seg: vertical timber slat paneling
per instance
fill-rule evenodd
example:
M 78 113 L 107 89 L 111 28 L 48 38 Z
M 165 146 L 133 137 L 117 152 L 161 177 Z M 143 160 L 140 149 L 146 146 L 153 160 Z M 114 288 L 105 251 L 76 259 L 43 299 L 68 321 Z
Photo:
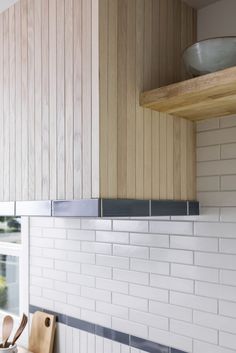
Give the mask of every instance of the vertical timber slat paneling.
M 108 181 L 112 171 L 117 170 L 117 180 L 118 198 L 169 199 L 195 199 L 194 172 L 194 145 L 193 122 L 191 126 L 184 120 L 139 107 L 139 93 L 146 90 L 155 88 L 185 79 L 186 74 L 183 68 L 181 56 L 184 48 L 194 42 L 196 38 L 196 11 L 179 0 L 136 0 L 134 6 L 132 1 L 118 0 L 117 22 L 110 19 L 111 14 L 107 9 L 107 3 L 100 1 L 100 31 L 100 38 L 102 42 L 100 49 L 100 139 L 101 156 L 100 172 L 101 196 L 109 198 L 116 198 L 115 185 L 110 188 Z M 118 91 L 111 91 L 108 84 L 116 69 Z M 117 24 L 117 35 L 112 42 L 106 39 L 109 22 L 109 35 L 115 33 Z M 113 159 L 106 157 L 111 149 L 117 150 L 117 159 Z M 117 109 L 110 110 L 108 115 L 107 105 L 117 101 Z M 112 55 L 115 50 L 115 44 L 118 57 L 117 64 Z M 114 134 L 117 125 L 118 140 L 109 137 Z M 131 11 L 132 6 L 137 8 Z M 104 16 L 106 11 L 108 18 Z M 133 33 L 134 26 L 136 34 Z M 190 178 L 185 177 L 191 174 Z

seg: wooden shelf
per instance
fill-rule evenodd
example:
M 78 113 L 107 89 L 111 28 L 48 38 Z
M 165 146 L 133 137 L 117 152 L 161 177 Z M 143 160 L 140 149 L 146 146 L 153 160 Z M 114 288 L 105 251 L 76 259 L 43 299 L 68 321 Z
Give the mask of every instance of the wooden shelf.
M 186 118 L 193 121 L 222 116 L 222 117 L 236 113 L 236 67 L 234 67 L 210 74 L 156 89 L 142 93 L 140 97 L 140 105 L 143 107 L 181 117 Z

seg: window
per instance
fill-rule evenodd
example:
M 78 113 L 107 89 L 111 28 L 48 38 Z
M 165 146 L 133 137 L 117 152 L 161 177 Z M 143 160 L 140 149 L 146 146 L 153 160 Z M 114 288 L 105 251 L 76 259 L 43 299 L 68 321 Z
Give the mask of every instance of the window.
M 12 217 L 0 217 L 0 317 L 5 315 L 5 311 L 18 318 L 23 312 L 28 312 L 28 218 Z

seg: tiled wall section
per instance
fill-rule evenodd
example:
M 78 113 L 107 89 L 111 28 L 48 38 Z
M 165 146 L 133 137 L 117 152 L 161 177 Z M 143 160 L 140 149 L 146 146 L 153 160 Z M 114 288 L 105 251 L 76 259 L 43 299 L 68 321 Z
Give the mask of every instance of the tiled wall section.
M 198 124 L 197 143 L 198 176 L 197 181 L 200 201 L 202 206 L 200 217 L 178 217 L 150 220 L 102 220 L 90 219 L 32 218 L 30 240 L 30 304 L 54 310 L 95 323 L 192 353 L 233 353 L 236 349 L 236 115 L 228 118 L 206 121 Z M 104 347 L 113 343 L 64 327 L 60 332 L 61 344 L 56 353 L 64 353 L 66 336 L 73 334 L 75 345 L 80 345 L 80 353 L 100 353 L 131 351 L 126 347 L 121 348 L 115 343 L 114 349 Z M 90 344 L 104 345 L 103 350 L 85 347 Z M 67 348 L 66 353 L 78 352 L 77 348 Z M 63 330 L 70 331 L 63 335 Z

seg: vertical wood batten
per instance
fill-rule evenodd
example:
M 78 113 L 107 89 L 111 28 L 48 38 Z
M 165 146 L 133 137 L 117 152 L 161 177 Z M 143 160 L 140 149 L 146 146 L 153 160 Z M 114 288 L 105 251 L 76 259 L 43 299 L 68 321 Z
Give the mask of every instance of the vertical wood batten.
M 57 199 L 65 199 L 65 119 L 64 115 L 65 111 L 65 91 L 64 87 L 65 77 L 65 5 L 64 0 L 57 0 L 57 180 L 58 192 Z
M 4 54 L 4 47 L 3 36 L 4 32 L 3 27 L 3 16 L 4 15 L 0 14 L 0 51 L 2 55 L 0 55 L 0 156 L 4 156 L 4 140 L 3 142 L 4 136 L 4 115 L 3 96 L 4 92 L 3 90 L 4 84 L 3 75 L 4 69 L 3 64 L 4 66 L 3 52 Z M 2 157 L 0 165 L 0 199 L 3 200 L 4 196 L 4 191 L 3 193 L 4 187 L 4 162 Z
M 37 87 L 34 92 L 35 100 L 35 153 L 35 196 L 36 200 L 40 200 L 42 197 L 42 12 L 41 1 L 35 0 L 35 87 Z
M 81 0 L 74 0 L 74 76 L 73 80 L 74 88 L 74 144 L 73 148 L 74 154 L 74 198 L 78 199 L 82 198 L 82 106 L 81 108 L 82 100 L 82 60 L 81 56 L 82 38 L 81 12 L 82 7 Z
M 66 199 L 73 199 L 73 187 L 74 183 L 73 176 L 74 159 L 73 152 L 73 131 L 74 127 L 73 114 L 73 34 L 73 0 L 66 0 L 65 5 L 65 63 L 65 137 L 66 159 L 66 193 L 65 195 Z
M 10 107 L 9 105 L 10 101 L 10 84 L 9 79 L 10 81 L 9 50 L 9 10 L 3 14 L 3 23 L 4 29 L 3 36 L 4 46 L 3 51 L 4 59 L 3 83 L 4 81 L 3 88 L 3 96 L 4 118 L 3 127 L 4 134 L 3 138 L 4 144 L 4 153 L 3 157 L 4 161 L 3 165 L 4 169 L 4 176 L 3 180 L 4 190 L 4 200 L 6 201 L 10 199 L 10 121 L 9 117 Z
M 56 52 L 57 34 L 56 17 L 57 11 L 56 0 L 49 0 L 49 63 L 49 113 L 50 143 L 50 186 L 49 195 L 50 199 L 57 199 L 57 160 L 56 156 L 57 146 L 57 134 L 56 136 L 57 128 L 57 100 L 56 91 L 57 93 L 56 85 L 56 81 L 57 61 Z
M 91 18 L 92 34 L 92 87 L 92 99 L 91 97 L 92 105 L 92 137 L 91 135 L 92 143 L 92 167 L 91 176 L 92 180 L 91 191 L 92 198 L 99 198 L 99 162 L 100 164 L 99 155 L 99 94 L 99 0 L 92 0 L 92 14 Z
M 28 70 L 27 68 L 28 74 L 28 105 L 29 127 L 28 145 L 29 151 L 29 200 L 35 200 L 35 103 L 34 99 L 35 99 L 34 95 L 35 89 L 35 60 L 34 56 L 35 52 L 35 12 L 34 8 L 35 2 L 34 0 L 30 0 L 28 3 Z
M 83 151 L 82 149 L 83 157 L 83 198 L 91 198 L 92 194 L 91 192 L 92 186 L 92 155 L 91 157 L 92 149 L 92 115 L 92 106 L 91 108 L 92 100 L 92 74 L 91 70 L 92 64 L 92 50 L 91 46 L 92 40 L 92 27 L 91 23 L 92 5 L 92 0 L 83 0 L 82 3 L 82 98 L 82 112 L 83 122 L 82 126 L 83 142 Z
M 16 45 L 15 38 L 15 10 L 14 6 L 9 8 L 9 54 L 10 58 L 9 62 L 10 68 L 10 75 L 9 79 L 10 87 L 9 94 L 10 92 L 10 112 L 9 116 L 10 122 L 10 168 L 9 166 L 10 174 L 9 176 L 10 180 L 10 192 L 9 196 L 10 200 L 15 200 L 16 186 L 15 182 L 16 180 L 16 166 L 15 162 L 16 154 L 16 112 L 15 108 L 16 100 L 16 56 L 15 43 Z
M 49 103 L 49 0 L 42 0 L 42 54 L 42 199 L 46 200 L 49 199 L 50 180 L 49 157 Z

